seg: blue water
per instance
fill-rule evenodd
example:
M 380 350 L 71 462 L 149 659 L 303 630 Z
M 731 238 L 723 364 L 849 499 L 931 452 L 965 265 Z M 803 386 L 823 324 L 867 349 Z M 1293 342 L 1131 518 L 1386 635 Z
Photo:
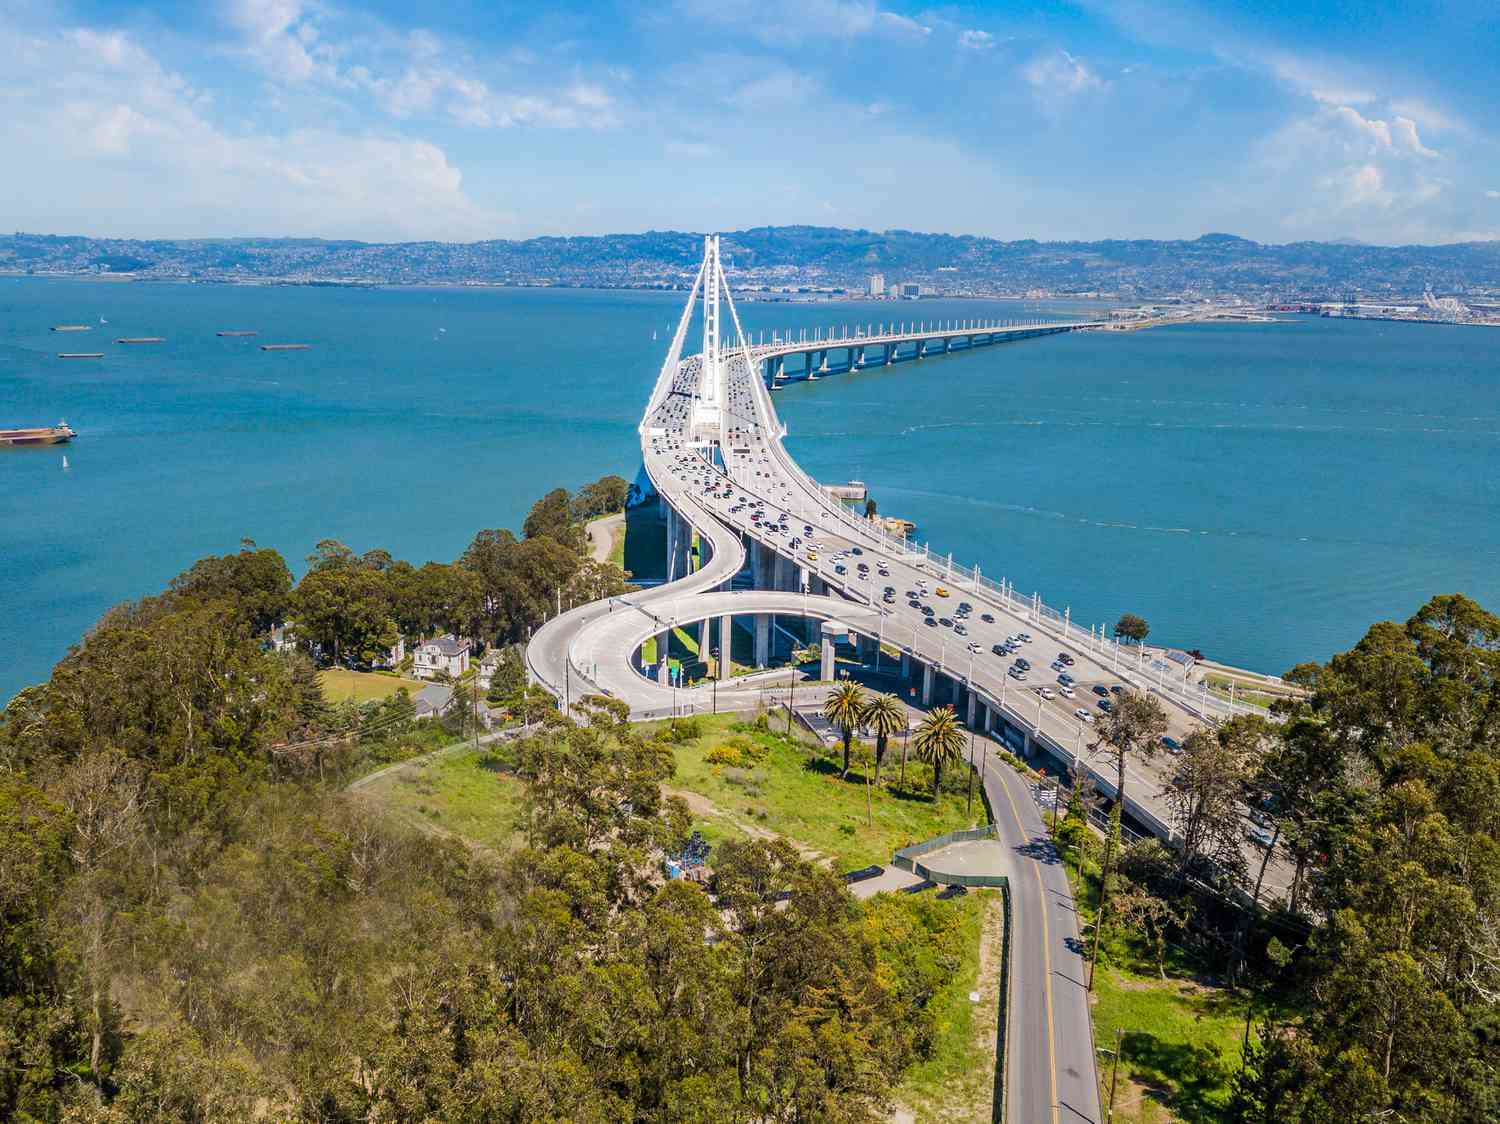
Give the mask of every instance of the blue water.
M 1159 639 L 1200 647 L 1212 656 L 1272 671 L 1349 646 L 1373 619 L 1405 617 L 1433 592 L 1462 590 L 1500 608 L 1500 334 L 1485 329 L 1301 320 L 1281 325 L 1231 325 L 1056 337 L 788 387 L 777 395 L 794 454 L 819 479 L 865 479 L 883 511 L 917 520 L 920 536 L 1093 622 L 1139 611 Z M 266 288 L 2 279 L 0 283 L 0 425 L 70 422 L 82 436 L 65 449 L 0 452 L 0 698 L 41 677 L 110 603 L 153 592 L 203 553 L 233 551 L 244 536 L 281 550 L 295 566 L 324 536 L 422 561 L 456 557 L 479 527 L 515 526 L 541 492 L 638 467 L 635 430 L 681 295 L 551 290 Z M 1055 310 L 998 303 L 922 301 L 921 305 L 741 305 L 748 330 L 918 316 L 1042 316 Z M 127 348 L 112 344 L 117 335 L 165 335 L 168 343 Z M 104 361 L 57 361 L 57 350 L 104 350 Z M 260 342 L 310 342 L 309 352 L 262 353 Z M 56 323 L 94 323 L 89 334 L 51 334 Z M 259 328 L 256 339 L 217 339 L 225 328 Z

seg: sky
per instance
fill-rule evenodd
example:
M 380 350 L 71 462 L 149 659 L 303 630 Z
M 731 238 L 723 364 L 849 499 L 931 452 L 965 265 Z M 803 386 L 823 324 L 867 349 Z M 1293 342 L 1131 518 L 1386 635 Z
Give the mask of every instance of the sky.
M 1346 239 L 1385 244 L 1500 239 L 1500 0 L 1421 3 L 1143 0 L 927 5 L 891 0 L 664 0 L 660 2 L 304 0 L 0 0 L 0 229 L 126 237 L 290 236 L 451 241 L 668 229 L 701 231 L 792 224 L 970 233 L 1009 239 L 1191 238 L 1212 230 L 1269 242 Z

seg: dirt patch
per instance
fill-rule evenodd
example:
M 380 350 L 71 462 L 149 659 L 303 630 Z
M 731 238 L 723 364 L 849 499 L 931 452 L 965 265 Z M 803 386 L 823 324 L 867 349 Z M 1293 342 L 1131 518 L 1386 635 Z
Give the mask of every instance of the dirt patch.
M 758 825 L 739 819 L 721 809 L 710 799 L 699 793 L 664 785 L 662 790 L 666 795 L 681 797 L 695 815 L 724 820 L 752 838 L 769 841 L 778 838 L 785 838 L 805 861 L 824 864 L 831 862 L 830 858 L 819 851 L 793 839 L 787 838 Z

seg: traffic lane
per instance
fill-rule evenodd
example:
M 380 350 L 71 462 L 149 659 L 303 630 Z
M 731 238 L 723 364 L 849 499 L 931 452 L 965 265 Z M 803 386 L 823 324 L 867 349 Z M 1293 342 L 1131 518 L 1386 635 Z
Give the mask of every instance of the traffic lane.
M 1012 881 L 1013 917 L 1011 1013 L 1007 1037 L 1009 1060 L 1006 1088 L 1010 1121 L 1099 1121 L 1099 1096 L 1083 957 L 1071 889 L 1057 852 L 1020 775 L 993 759 L 986 764 L 983 779 L 999 837 L 1012 851 L 1018 874 Z

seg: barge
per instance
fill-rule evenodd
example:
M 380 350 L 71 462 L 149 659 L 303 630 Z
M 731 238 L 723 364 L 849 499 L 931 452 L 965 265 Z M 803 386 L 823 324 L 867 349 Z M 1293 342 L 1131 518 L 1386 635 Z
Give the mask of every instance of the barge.
M 262 351 L 286 351 L 305 350 L 310 348 L 311 344 L 301 343 L 278 343 L 276 344 L 263 344 L 259 346 Z
M 216 332 L 216 336 L 221 337 L 253 337 L 259 333 L 255 330 L 221 330 Z
M 164 337 L 154 336 L 149 337 L 125 337 L 117 338 L 114 342 L 118 344 L 154 344 L 164 342 Z
M 64 421 L 53 427 L 42 427 L 7 429 L 0 429 L 0 446 L 20 447 L 29 446 L 48 446 L 66 443 L 76 436 L 75 431 Z
M 90 352 L 86 353 L 58 353 L 57 357 L 61 359 L 99 359 L 103 358 L 104 353 L 100 352 Z

